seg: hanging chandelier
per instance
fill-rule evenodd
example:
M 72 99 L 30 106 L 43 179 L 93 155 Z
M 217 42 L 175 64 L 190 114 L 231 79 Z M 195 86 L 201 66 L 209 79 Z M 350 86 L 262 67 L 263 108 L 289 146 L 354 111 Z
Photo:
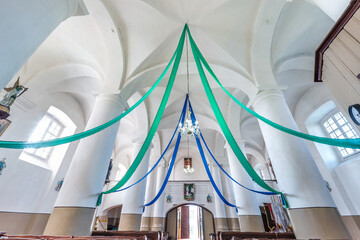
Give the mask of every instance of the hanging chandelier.
M 190 175 L 194 173 L 195 171 L 193 167 L 192 166 L 192 158 L 189 157 L 189 147 L 188 149 L 188 157 L 186 158 L 184 158 L 184 173 L 188 175 Z
M 185 174 L 189 174 L 189 175 L 194 173 L 195 172 L 194 168 L 193 168 L 189 166 L 186 167 L 188 168 L 184 168 L 184 172 Z
M 184 124 L 183 126 L 180 122 L 179 127 L 180 134 L 182 135 L 182 136 L 186 134 L 191 136 L 194 137 L 195 137 L 200 133 L 199 124 L 197 120 L 193 125 L 190 115 L 191 113 L 189 110 L 185 120 Z
M 185 121 L 183 126 L 180 122 L 179 125 L 179 131 L 182 136 L 186 134 L 192 136 L 192 137 L 196 137 L 200 132 L 199 125 L 198 121 L 195 121 L 194 125 L 191 118 L 191 112 L 189 106 L 188 109 Z M 190 98 L 189 91 L 189 70 L 188 51 L 188 40 L 186 35 L 186 50 L 187 70 L 187 93 Z

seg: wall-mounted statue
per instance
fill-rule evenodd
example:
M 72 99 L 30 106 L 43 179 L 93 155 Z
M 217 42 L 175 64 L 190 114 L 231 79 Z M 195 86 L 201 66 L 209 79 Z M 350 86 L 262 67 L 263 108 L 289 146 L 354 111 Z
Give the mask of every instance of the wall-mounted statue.
M 10 106 L 12 105 L 16 98 L 17 98 L 25 92 L 28 88 L 23 87 L 25 86 L 20 85 L 20 76 L 12 87 L 8 88 L 4 88 L 4 89 L 7 93 L 4 95 L 2 100 L 0 100 L 0 119 L 6 119 L 10 114 Z

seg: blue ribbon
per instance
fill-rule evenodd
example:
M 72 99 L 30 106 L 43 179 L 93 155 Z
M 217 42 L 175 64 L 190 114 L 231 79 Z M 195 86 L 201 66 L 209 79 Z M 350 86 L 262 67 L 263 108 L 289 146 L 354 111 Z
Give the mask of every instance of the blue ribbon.
M 196 141 L 202 160 L 202 161 L 206 171 L 211 183 L 217 194 L 223 202 L 227 205 L 231 207 L 237 208 L 236 205 L 232 204 L 226 200 L 219 190 L 212 176 L 209 168 L 207 164 L 203 149 L 199 138 L 198 136 L 195 136 Z M 194 113 L 192 109 L 190 101 L 189 102 L 189 106 L 191 114 L 191 119 L 193 124 L 195 124 L 196 120 Z
M 255 193 L 257 193 L 265 195 L 277 195 L 277 193 L 267 192 L 259 191 L 251 189 L 243 185 L 238 182 L 233 178 L 223 169 L 210 150 L 200 130 L 200 135 L 203 142 L 206 148 L 213 159 L 217 165 L 226 175 L 228 177 L 237 184 L 242 187 L 246 189 Z M 191 114 L 193 114 L 193 110 L 190 101 L 189 102 L 189 107 Z M 285 204 L 285 200 L 281 194 L 281 199 L 284 206 Z M 195 115 L 194 114 L 194 119 L 192 119 L 192 121 L 196 121 Z
M 178 133 L 177 139 L 172 157 L 168 171 L 166 176 L 161 187 L 161 188 L 153 200 L 143 206 L 149 206 L 156 202 L 163 192 L 168 182 L 168 180 L 171 174 L 176 158 L 179 146 L 180 145 L 181 135 L 182 134 Z M 186 114 L 183 114 L 181 118 L 181 124 L 184 125 L 184 122 Z M 185 110 L 187 105 L 188 100 L 188 96 L 187 94 L 184 106 Z
M 186 99 L 185 99 L 183 108 L 179 119 L 174 132 L 166 148 L 158 160 L 150 170 L 140 179 L 134 183 L 126 187 L 115 191 L 116 192 L 124 191 L 125 190 L 137 184 L 146 178 L 156 167 L 160 162 L 163 157 L 169 148 L 177 131 L 179 124 L 184 118 L 186 114 L 186 106 L 188 99 L 188 95 L 186 95 Z M 183 125 L 183 122 L 182 123 Z
M 277 193 L 267 192 L 259 191 L 251 189 L 243 185 L 238 182 L 233 178 L 223 169 L 219 163 L 215 158 L 210 150 L 203 137 L 202 133 L 200 133 L 201 138 L 206 148 L 213 159 L 217 165 L 226 175 L 229 178 L 234 182 L 240 186 L 250 191 L 261 194 L 268 195 L 277 195 Z

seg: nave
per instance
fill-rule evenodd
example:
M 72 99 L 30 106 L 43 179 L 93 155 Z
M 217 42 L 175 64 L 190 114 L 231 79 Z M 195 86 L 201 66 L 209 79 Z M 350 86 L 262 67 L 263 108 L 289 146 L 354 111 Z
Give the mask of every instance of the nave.
M 0 101 L 0 238 L 29 239 L 197 239 L 360 239 L 360 150 L 360 67 L 359 0 L 187 0 L 169 1 L 129 0 L 14 0 L 0 2 Z

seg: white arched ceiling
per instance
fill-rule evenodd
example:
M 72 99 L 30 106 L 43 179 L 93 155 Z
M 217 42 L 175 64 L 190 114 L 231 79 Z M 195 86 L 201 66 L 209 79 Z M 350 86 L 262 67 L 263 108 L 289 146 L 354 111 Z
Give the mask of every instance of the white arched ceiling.
M 296 104 L 312 83 L 312 73 L 313 53 L 325 33 L 332 26 L 332 21 L 314 5 L 301 1 L 290 2 L 274 0 L 189 0 L 167 1 L 135 0 L 84 0 L 90 15 L 73 17 L 60 24 L 36 51 L 19 73 L 29 90 L 26 94 L 36 93 L 40 90 L 48 92 L 60 93 L 76 102 L 74 109 L 82 108 L 79 114 L 85 123 L 91 112 L 96 94 L 119 92 L 131 107 L 153 84 L 161 74 L 174 52 L 184 25 L 187 23 L 200 50 L 224 86 L 241 101 L 251 101 L 257 95 L 259 85 L 263 88 L 284 85 L 289 87 L 285 95 L 291 109 L 295 111 Z M 164 93 L 172 68 L 150 96 L 135 110 L 121 121 L 115 148 L 116 159 L 123 160 L 128 167 L 132 156 L 132 139 L 146 136 L 155 116 Z M 204 92 L 192 54 L 189 47 L 190 98 L 201 128 L 214 151 L 223 156 L 225 140 Z M 236 138 L 241 137 L 261 150 L 265 148 L 257 120 L 252 118 L 230 99 L 207 73 L 208 80 L 224 117 Z M 187 90 L 186 46 L 185 46 L 175 83 L 158 129 L 158 136 L 155 137 L 156 153 L 164 149 L 170 138 L 177 123 Z M 249 122 L 241 125 L 239 121 Z
M 333 21 L 318 8 L 313 6 L 313 5 L 304 1 L 297 1 L 285 4 L 284 8 L 279 18 L 273 37 L 272 46 L 271 61 L 273 65 L 276 65 L 278 61 L 283 61 L 283 59 L 287 59 L 301 55 L 311 55 L 312 57 L 316 49 L 329 31 L 333 24 Z

